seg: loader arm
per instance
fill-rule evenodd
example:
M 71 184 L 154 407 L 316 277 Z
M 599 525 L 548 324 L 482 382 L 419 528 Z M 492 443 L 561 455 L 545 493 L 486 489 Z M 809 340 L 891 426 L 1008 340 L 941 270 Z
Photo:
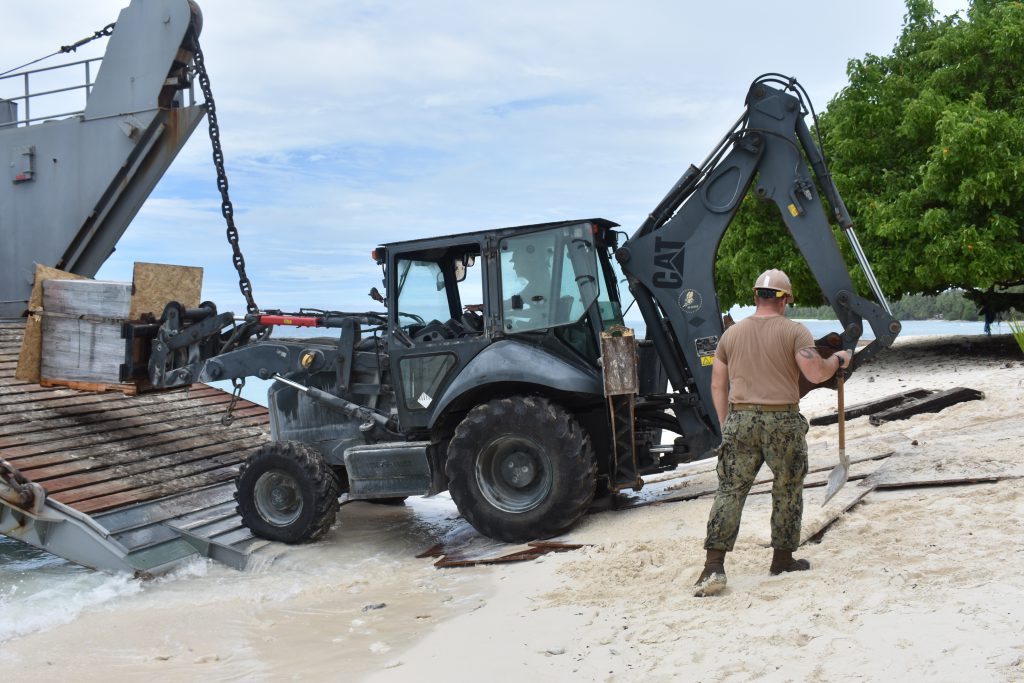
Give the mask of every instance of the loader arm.
M 776 204 L 789 231 L 838 318 L 843 349 L 855 349 L 866 318 L 876 338 L 855 354 L 851 368 L 892 344 L 901 327 L 891 313 L 853 231 L 852 221 L 829 173 L 823 156 L 804 121 L 808 106 L 796 81 L 771 74 L 756 79 L 748 92 L 745 111 L 699 168 L 692 165 L 637 231 L 615 252 L 674 391 L 674 413 L 690 453 L 703 453 L 720 438 L 720 428 L 712 402 L 710 382 L 714 352 L 724 327 L 715 287 L 714 266 L 721 239 L 752 184 L 756 197 Z M 878 302 L 863 299 L 856 292 L 819 195 L 819 186 L 829 201 L 838 224 L 847 236 Z M 819 185 L 812 181 L 810 167 Z

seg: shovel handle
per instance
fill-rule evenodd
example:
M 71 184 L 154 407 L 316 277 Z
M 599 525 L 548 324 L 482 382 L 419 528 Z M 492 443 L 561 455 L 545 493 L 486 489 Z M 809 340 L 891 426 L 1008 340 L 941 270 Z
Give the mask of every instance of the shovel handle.
M 839 447 L 840 451 L 845 451 L 845 417 L 844 394 L 844 374 L 841 367 L 837 374 L 838 413 L 838 431 Z

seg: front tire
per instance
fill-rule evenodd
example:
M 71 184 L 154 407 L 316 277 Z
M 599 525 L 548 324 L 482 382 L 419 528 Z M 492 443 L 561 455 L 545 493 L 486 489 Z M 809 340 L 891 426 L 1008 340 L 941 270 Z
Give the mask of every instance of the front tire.
M 473 409 L 459 425 L 449 445 L 446 469 L 451 497 L 464 517 L 483 535 L 507 542 L 519 542 L 547 538 L 563 533 L 575 524 L 592 502 L 596 483 L 596 464 L 589 438 L 585 431 L 567 411 L 543 398 L 530 396 L 496 399 Z
M 263 446 L 242 464 L 236 483 L 235 501 L 242 521 L 255 535 L 271 540 L 293 544 L 314 541 L 323 536 L 333 525 L 339 508 L 339 484 L 336 476 L 319 451 L 307 444 L 296 442 L 275 442 Z

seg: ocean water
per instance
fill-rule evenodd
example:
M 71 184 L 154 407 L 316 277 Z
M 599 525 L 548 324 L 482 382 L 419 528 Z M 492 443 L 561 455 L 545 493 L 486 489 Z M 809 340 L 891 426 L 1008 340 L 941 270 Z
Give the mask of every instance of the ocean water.
M 130 601 L 150 600 L 157 602 L 198 600 L 232 590 L 276 596 L 298 591 L 327 577 L 346 575 L 413 556 L 427 547 L 457 523 L 458 514 L 449 498 L 444 495 L 431 499 L 409 499 L 409 504 L 394 511 L 358 503 L 342 508 L 339 527 L 323 542 L 308 547 L 290 548 L 287 559 L 260 570 L 242 573 L 201 559 L 157 581 L 141 582 L 124 575 L 110 575 L 88 570 L 0 535 L 0 643 L 67 623 L 88 610 L 114 610 Z M 983 335 L 983 323 L 955 321 L 906 321 L 901 336 L 934 335 Z M 250 380 L 242 396 L 264 405 L 268 382 Z M 838 329 L 835 321 L 803 320 L 816 338 Z M 993 334 L 1009 333 L 1005 325 L 995 325 Z M 642 337 L 644 330 L 641 321 L 636 333 Z
M 128 574 L 110 574 L 86 569 L 16 541 L 0 536 L 0 671 L 4 642 L 65 625 L 86 612 L 105 612 L 152 607 L 174 607 L 216 603 L 232 599 L 254 602 L 280 602 L 307 590 L 316 590 L 326 586 L 348 586 L 348 593 L 358 593 L 374 576 L 395 576 L 409 559 L 467 527 L 449 496 L 443 494 L 430 498 L 410 498 L 404 506 L 386 506 L 357 502 L 342 506 L 336 526 L 318 543 L 298 546 L 275 544 L 259 554 L 245 572 L 199 557 L 167 574 L 150 581 L 135 580 Z M 438 589 L 449 590 L 452 583 L 472 579 L 470 574 L 448 580 Z M 424 560 L 427 570 L 432 560 Z
M 924 320 L 922 321 L 901 321 L 902 327 L 900 337 L 938 335 L 979 335 L 984 334 L 984 321 L 962 321 Z M 816 339 L 821 337 L 830 332 L 838 332 L 842 331 L 837 320 L 796 319 L 800 323 L 805 325 Z M 627 324 L 633 327 L 638 338 L 642 338 L 646 329 L 642 320 L 627 320 Z M 992 334 L 1010 334 L 1009 327 L 1001 322 L 992 326 Z M 874 333 L 867 324 L 862 339 L 869 340 L 874 338 Z M 746 316 L 733 316 L 738 321 Z

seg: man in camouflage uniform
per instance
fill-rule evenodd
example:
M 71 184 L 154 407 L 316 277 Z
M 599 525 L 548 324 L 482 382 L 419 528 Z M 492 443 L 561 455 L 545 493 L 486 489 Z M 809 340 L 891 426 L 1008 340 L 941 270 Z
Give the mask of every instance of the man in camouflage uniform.
M 771 538 L 774 551 L 770 574 L 810 569 L 809 561 L 791 555 L 799 546 L 803 499 L 803 482 L 807 469 L 806 420 L 799 412 L 799 374 L 816 384 L 827 380 L 851 358 L 846 349 L 824 359 L 815 351 L 813 339 L 807 328 L 784 317 L 785 306 L 793 300 L 790 279 L 781 270 L 770 270 L 760 275 L 754 285 L 756 313 L 725 330 L 717 348 L 712 374 L 712 396 L 723 434 L 717 469 L 719 486 L 709 519 L 704 547 L 707 551 L 706 563 L 693 592 L 698 597 L 719 594 L 726 586 L 724 559 L 736 542 L 744 501 L 762 464 L 766 462 L 774 475 L 772 493 Z

